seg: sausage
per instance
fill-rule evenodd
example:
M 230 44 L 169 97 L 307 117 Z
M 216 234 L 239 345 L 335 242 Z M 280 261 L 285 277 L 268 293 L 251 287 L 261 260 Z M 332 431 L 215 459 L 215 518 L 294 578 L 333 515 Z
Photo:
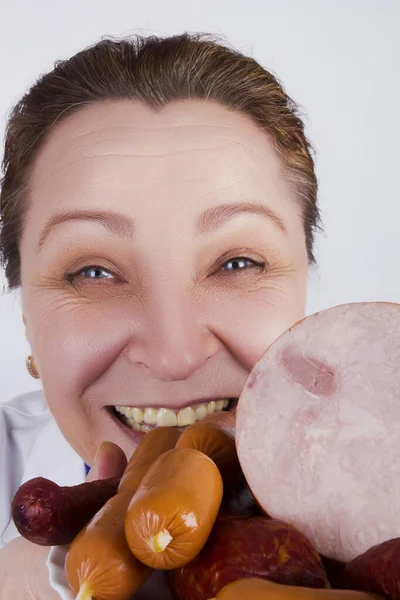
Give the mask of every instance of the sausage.
M 141 562 L 155 569 L 169 569 L 182 566 L 192 560 L 199 552 L 206 542 L 218 513 L 222 498 L 223 488 L 222 479 L 218 469 L 213 461 L 203 453 L 190 448 L 175 448 L 161 455 L 150 468 L 129 505 L 125 521 L 125 533 L 128 544 L 132 552 Z
M 279 518 L 294 524 L 307 536 L 322 555 L 341 562 L 348 562 L 378 543 L 400 536 L 400 463 L 399 410 L 400 370 L 400 305 L 381 302 L 342 305 L 311 315 L 292 327 L 273 343 L 254 367 L 248 378 L 238 402 L 236 424 L 236 440 L 239 460 L 249 485 L 262 507 L 271 517 Z
M 189 564 L 168 573 L 168 584 L 174 600 L 202 600 L 213 597 L 227 584 L 244 577 L 264 577 L 283 584 L 322 588 L 330 586 L 319 555 L 305 536 L 292 525 L 263 517 L 250 518 L 219 516 L 208 540 L 201 552 Z
M 236 407 L 232 410 L 226 410 L 218 411 L 214 412 L 200 420 L 195 423 L 187 428 L 186 431 L 191 427 L 200 423 L 216 424 L 224 428 L 227 432 L 231 432 L 234 436 L 236 421 Z
M 356 591 L 323 589 L 319 589 L 284 585 L 260 578 L 249 578 L 238 580 L 229 584 L 222 589 L 213 600 L 246 600 L 251 598 L 251 600 L 374 600 L 381 600 L 379 596 Z
M 216 464 L 220 471 L 223 480 L 224 488 L 223 501 L 220 509 L 220 513 L 242 516 L 254 516 L 263 514 L 262 510 L 256 501 L 243 475 L 237 455 L 235 439 L 235 424 L 236 416 L 235 411 L 218 411 L 189 426 L 181 435 L 175 447 L 186 447 L 196 449 L 208 455 Z
M 124 525 L 126 512 L 130 502 L 141 481 L 151 465 L 161 454 L 174 447 L 180 434 L 176 429 L 165 427 L 152 429 L 142 438 L 130 460 L 120 481 L 118 492 L 93 518 L 74 540 L 69 548 L 66 559 L 66 573 L 71 588 L 77 593 L 86 593 L 88 598 L 94 597 L 98 600 L 129 600 L 143 584 L 151 573 L 151 569 L 143 565 L 134 557 L 126 543 Z
M 123 474 L 119 485 L 118 492 L 128 491 L 129 490 L 136 491 L 145 475 L 150 467 L 160 455 L 174 447 L 178 441 L 181 434 L 179 430 L 171 427 L 158 427 L 151 430 L 142 438 L 130 460 Z
M 396 538 L 377 545 L 371 548 L 345 565 L 343 576 L 343 582 L 345 586 L 351 589 L 356 589 L 379 594 L 393 600 L 400 600 L 400 538 Z
M 132 492 L 128 491 L 115 494 L 73 541 L 67 553 L 65 565 L 65 570 L 70 587 L 76 594 L 80 593 L 82 599 L 111 600 L 130 600 L 151 574 L 151 569 L 142 564 L 134 557 L 126 543 L 124 532 L 124 518 L 129 504 L 132 498 Z
M 199 421 L 189 426 L 180 436 L 176 445 L 177 448 L 192 448 L 204 453 L 212 459 L 219 469 L 223 480 L 224 486 L 229 486 L 237 480 L 241 472 L 241 468 L 237 456 L 235 440 L 235 421 L 236 417 L 234 412 L 220 411 L 210 415 Z
M 36 544 L 47 546 L 69 544 L 79 532 L 93 516 L 117 491 L 119 483 L 119 478 L 113 478 L 83 483 L 75 486 L 60 486 L 49 480 L 41 477 L 37 477 L 26 482 L 19 487 L 12 501 L 12 518 L 17 529 L 21 536 Z

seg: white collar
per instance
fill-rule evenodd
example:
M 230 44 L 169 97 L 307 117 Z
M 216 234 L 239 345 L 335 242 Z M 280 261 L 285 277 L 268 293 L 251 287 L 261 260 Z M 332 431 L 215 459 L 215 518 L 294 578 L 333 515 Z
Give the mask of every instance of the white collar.
M 82 459 L 69 444 L 62 434 L 54 418 L 51 417 L 48 424 L 44 427 L 33 447 L 29 458 L 27 462 L 23 476 L 22 483 L 32 478 L 41 476 L 50 479 L 59 485 L 68 486 L 75 485 L 81 483 L 85 480 L 85 470 L 84 463 Z

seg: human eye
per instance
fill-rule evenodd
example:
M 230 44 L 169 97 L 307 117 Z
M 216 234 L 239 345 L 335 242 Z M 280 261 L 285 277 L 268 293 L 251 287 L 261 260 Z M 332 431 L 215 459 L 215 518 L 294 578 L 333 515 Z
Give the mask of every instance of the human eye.
M 65 278 L 71 283 L 75 283 L 85 281 L 85 282 L 98 281 L 104 280 L 115 279 L 115 277 L 110 270 L 98 265 L 89 265 L 82 267 L 77 271 L 66 273 Z
M 224 262 L 221 266 L 221 270 L 226 272 L 233 273 L 238 273 L 252 269 L 257 268 L 261 270 L 265 270 L 266 266 L 266 261 L 257 261 L 253 259 L 243 256 L 237 256 L 239 257 L 234 257 Z

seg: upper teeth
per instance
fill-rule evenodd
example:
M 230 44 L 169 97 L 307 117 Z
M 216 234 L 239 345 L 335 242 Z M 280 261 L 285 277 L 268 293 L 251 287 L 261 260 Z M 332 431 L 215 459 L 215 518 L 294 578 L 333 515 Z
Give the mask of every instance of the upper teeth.
M 115 406 L 116 411 L 125 416 L 127 424 L 136 429 L 142 423 L 150 425 L 165 426 L 186 426 L 204 418 L 215 411 L 220 411 L 227 407 L 229 403 L 229 399 L 221 399 L 216 401 L 212 401 L 207 404 L 202 404 L 195 407 L 187 407 L 177 411 L 167 408 L 147 408 L 143 409 L 134 407 Z

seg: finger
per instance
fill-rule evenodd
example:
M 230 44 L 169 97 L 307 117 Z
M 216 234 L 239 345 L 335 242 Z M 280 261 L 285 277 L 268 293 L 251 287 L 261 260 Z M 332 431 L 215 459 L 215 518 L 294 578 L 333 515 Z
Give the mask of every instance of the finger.
M 99 448 L 93 464 L 86 478 L 86 481 L 90 481 L 115 477 L 121 477 L 127 465 L 127 459 L 122 449 L 117 445 L 111 442 L 106 441 L 101 444 Z

